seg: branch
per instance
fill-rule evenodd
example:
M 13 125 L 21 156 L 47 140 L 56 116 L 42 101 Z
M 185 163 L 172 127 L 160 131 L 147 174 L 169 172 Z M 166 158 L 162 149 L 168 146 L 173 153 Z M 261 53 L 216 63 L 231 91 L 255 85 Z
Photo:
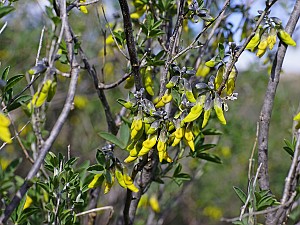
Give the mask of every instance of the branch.
M 99 81 L 95 67 L 91 65 L 90 64 L 81 46 L 79 45 L 78 49 L 82 60 L 89 74 L 92 78 L 93 80 L 94 86 L 97 92 L 97 94 L 104 108 L 106 119 L 108 127 L 108 131 L 115 135 L 117 134 L 118 130 L 117 126 L 116 125 L 108 103 L 105 95 L 103 90 L 98 87 L 99 83 Z M 77 38 L 71 30 L 71 33 L 75 43 L 79 43 L 78 39 Z
M 106 84 L 100 83 L 98 84 L 98 88 L 102 90 L 111 89 L 116 87 L 123 83 L 126 79 L 132 75 L 132 71 L 131 73 L 126 73 L 125 76 L 124 74 L 122 78 L 115 82 L 111 84 Z
M 285 206 L 287 207 L 282 208 L 276 212 L 276 214 L 273 220 L 279 224 L 281 224 L 286 220 L 287 216 L 291 210 L 292 204 L 294 202 L 290 202 L 290 199 L 292 198 L 292 193 L 294 193 L 298 183 L 300 175 L 300 156 L 299 158 L 300 152 L 300 130 L 298 130 L 297 133 L 297 141 L 294 154 L 293 159 L 288 175 L 285 180 L 285 185 L 281 202 L 282 204 L 286 204 L 287 202 L 291 203 Z
M 123 17 L 124 25 L 124 29 L 126 40 L 127 47 L 130 59 L 131 66 L 132 68 L 132 72 L 134 76 L 134 80 L 136 88 L 137 91 L 141 89 L 142 88 L 142 84 L 140 75 L 139 70 L 139 63 L 137 54 L 136 50 L 136 46 L 133 34 L 132 22 L 131 21 L 129 9 L 128 5 L 127 0 L 119 0 L 119 2 L 121 9 Z
M 112 206 L 106 206 L 104 207 L 96 208 L 89 210 L 79 213 L 76 214 L 77 217 L 80 216 L 96 212 L 107 210 L 109 210 L 112 215 L 114 211 L 114 210 Z
M 174 54 L 174 49 L 176 41 L 176 39 L 179 29 L 182 25 L 183 20 L 184 8 L 185 0 L 180 0 L 179 8 L 177 18 L 176 24 L 174 28 L 174 30 L 171 37 L 170 36 L 170 41 L 166 60 L 164 69 L 160 79 L 160 89 L 159 96 L 162 97 L 166 89 L 165 84 L 166 86 L 167 80 L 167 76 L 169 67 L 171 63 L 173 54 Z
M 267 5 L 259 18 L 256 24 L 254 29 L 250 35 L 247 38 L 243 45 L 242 45 L 237 53 L 236 52 L 233 58 L 232 56 L 232 59 L 229 63 L 223 76 L 223 80 L 218 90 L 217 91 L 220 96 L 222 91 L 223 90 L 228 79 L 229 75 L 233 68 L 235 64 L 238 60 L 241 55 L 244 51 L 247 45 L 255 34 L 260 25 L 263 20 L 265 16 L 269 10 L 277 0 L 276 0 L 269 4 Z
M 56 139 L 64 124 L 67 118 L 72 107 L 72 105 L 75 94 L 79 72 L 79 66 L 76 60 L 73 49 L 72 38 L 68 21 L 66 13 L 66 2 L 63 0 L 61 2 L 61 7 L 60 11 L 61 13 L 61 18 L 65 23 L 64 29 L 65 33 L 65 37 L 68 49 L 68 53 L 70 61 L 71 67 L 71 72 L 70 70 L 71 78 L 67 98 L 61 113 L 52 129 L 50 134 L 48 138 L 44 143 L 36 160 L 34 164 L 30 170 L 26 178 L 24 183 L 15 195 L 10 203 L 6 208 L 3 214 L 0 219 L 0 224 L 6 223 L 12 213 L 17 207 L 29 188 L 33 185 L 32 180 L 38 172 L 43 162 L 46 155 L 50 149 L 53 143 Z
M 268 167 L 268 148 L 269 128 L 271 117 L 277 86 L 279 82 L 281 70 L 287 47 L 284 43 L 280 42 L 272 67 L 271 74 L 265 96 L 260 116 L 259 126 L 258 147 L 258 164 L 262 163 L 262 166 L 259 177 L 259 185 L 262 190 L 270 190 L 269 178 Z M 292 34 L 299 18 L 300 12 L 300 0 L 297 0 L 294 7 L 293 11 L 290 17 L 286 27 L 286 32 Z M 269 213 L 267 216 L 266 224 L 273 224 L 272 222 L 274 214 Z

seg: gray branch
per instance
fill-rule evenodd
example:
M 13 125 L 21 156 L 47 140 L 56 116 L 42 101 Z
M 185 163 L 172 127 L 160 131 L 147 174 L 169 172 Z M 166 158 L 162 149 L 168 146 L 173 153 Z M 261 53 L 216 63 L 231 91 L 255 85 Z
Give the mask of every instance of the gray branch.
M 258 147 L 258 164 L 262 163 L 262 167 L 259 176 L 259 185 L 262 190 L 270 190 L 269 178 L 268 165 L 268 146 L 269 132 L 269 128 L 271 117 L 277 86 L 279 82 L 281 70 L 284 58 L 286 53 L 287 47 L 284 43 L 280 42 L 275 58 L 273 62 L 271 73 L 269 80 L 267 89 L 264 100 L 260 116 L 259 124 Z M 297 0 L 292 13 L 286 27 L 286 32 L 292 34 L 299 18 L 300 12 L 300 0 Z M 274 217 L 273 213 L 268 213 L 267 216 L 266 224 L 274 224 L 273 217 Z

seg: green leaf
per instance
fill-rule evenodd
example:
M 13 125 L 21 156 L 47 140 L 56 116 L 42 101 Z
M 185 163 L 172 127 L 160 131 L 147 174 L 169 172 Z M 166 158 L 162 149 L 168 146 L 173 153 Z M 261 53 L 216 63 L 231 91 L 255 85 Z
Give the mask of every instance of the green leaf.
M 223 44 L 222 43 L 218 43 L 218 49 L 220 58 L 223 59 L 225 55 L 225 49 Z
M 239 198 L 242 202 L 244 205 L 246 203 L 247 197 L 247 196 L 239 187 L 233 186 L 233 188 Z
M 103 152 L 99 149 L 98 148 L 96 155 L 96 159 L 99 164 L 103 166 L 105 166 L 106 162 L 106 158 Z
M 37 181 L 37 183 L 36 184 L 46 191 L 48 193 L 50 193 L 50 189 L 48 184 L 43 182 Z
M 180 164 L 179 163 L 174 171 L 173 176 L 175 176 L 173 177 L 178 176 L 176 175 L 180 173 L 182 169 L 182 165 Z
M 124 143 L 120 140 L 114 135 L 110 133 L 102 131 L 102 132 L 97 133 L 101 136 L 101 137 L 110 142 L 116 145 L 122 149 L 125 149 L 126 148 L 126 144 Z
M 96 164 L 97 165 L 93 165 L 87 168 L 87 171 L 94 174 L 99 174 L 99 172 L 104 170 L 104 167 L 102 165 Z
M 0 9 L 0 18 L 4 17 L 6 15 L 16 9 L 12 6 L 1 6 Z
M 14 160 L 7 166 L 6 170 L 5 168 L 5 173 L 9 173 L 7 174 L 14 172 L 20 163 L 21 163 L 22 159 L 23 158 L 18 158 Z
M 7 86 L 6 84 L 5 91 L 6 91 L 10 89 L 21 80 L 24 78 L 24 75 L 20 74 L 18 75 L 17 75 L 13 77 L 11 77 L 7 82 Z
M 283 147 L 283 148 L 292 158 L 294 155 L 294 151 L 290 148 L 286 146 Z
M 17 224 L 21 224 L 25 222 L 26 221 L 28 221 L 30 216 L 41 211 L 41 209 L 40 208 L 36 208 L 30 207 L 31 208 L 26 208 L 26 209 L 22 211 L 22 213 L 17 222 Z
M 1 79 L 5 81 L 7 80 L 8 75 L 10 68 L 10 66 L 7 66 L 4 70 L 2 74 L 2 75 Z
M 206 144 L 202 145 L 200 147 L 196 148 L 195 149 L 196 152 L 202 152 L 206 150 L 208 150 L 215 147 L 217 145 L 215 144 Z
M 216 129 L 210 128 L 211 129 L 206 129 L 202 131 L 203 135 L 220 135 L 224 134 L 220 131 Z
M 11 104 L 8 105 L 7 110 L 10 111 L 11 111 L 18 108 L 24 104 L 28 103 L 31 100 L 32 96 L 30 95 L 24 95 L 20 96 L 14 100 Z
M 122 123 L 120 127 L 120 131 L 119 129 L 120 134 L 120 138 L 125 145 L 127 146 L 130 135 L 130 130 L 127 124 L 123 123 Z
M 198 153 L 197 152 L 196 157 L 199 158 L 212 162 L 220 164 L 222 164 L 222 160 L 217 156 L 213 154 L 205 153 Z

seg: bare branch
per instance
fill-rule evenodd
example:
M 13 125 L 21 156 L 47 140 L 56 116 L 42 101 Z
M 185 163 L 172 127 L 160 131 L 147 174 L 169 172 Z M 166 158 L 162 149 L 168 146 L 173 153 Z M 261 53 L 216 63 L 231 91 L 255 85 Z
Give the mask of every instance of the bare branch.
M 124 74 L 122 78 L 115 82 L 111 84 L 107 84 L 99 83 L 98 88 L 103 90 L 115 88 L 116 87 L 123 83 L 126 79 L 132 75 L 132 71 L 131 73 L 128 73 Z
M 112 206 L 106 206 L 104 207 L 96 208 L 89 210 L 79 213 L 76 214 L 77 217 L 80 216 L 96 212 L 104 211 L 105 210 L 109 210 L 112 215 L 114 211 L 114 210 Z

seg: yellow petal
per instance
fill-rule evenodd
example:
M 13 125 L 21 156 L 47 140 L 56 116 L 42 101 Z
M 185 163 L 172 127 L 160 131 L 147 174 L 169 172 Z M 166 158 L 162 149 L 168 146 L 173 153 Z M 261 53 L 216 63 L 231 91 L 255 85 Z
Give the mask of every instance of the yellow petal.
M 159 202 L 156 196 L 154 195 L 152 195 L 149 200 L 149 204 L 153 211 L 157 213 L 161 212 L 160 211 L 160 207 Z
M 24 210 L 27 208 L 29 208 L 33 201 L 31 197 L 28 195 L 26 197 L 25 203 L 23 207 L 23 211 Z
M 280 31 L 279 29 L 278 36 L 282 42 L 283 42 L 288 45 L 295 46 L 296 46 L 296 43 L 288 33 L 282 29 Z
M 116 171 L 115 169 L 115 173 L 117 180 L 121 187 L 126 188 L 127 188 L 127 185 L 125 183 L 122 172 L 117 169 Z
M 189 101 L 194 103 L 195 101 L 196 103 L 196 100 L 192 92 L 190 91 L 186 91 L 186 93 L 185 93 L 187 98 Z
M 186 122 L 191 122 L 197 119 L 201 114 L 203 110 L 203 105 L 199 104 L 196 104 L 196 105 L 192 107 L 190 113 L 184 118 L 183 122 L 188 123 Z
M 211 110 L 212 109 L 205 111 L 204 114 L 204 120 L 203 118 L 202 128 L 204 128 L 206 126 L 210 116 Z
M 188 144 L 192 151 L 195 151 L 194 142 L 193 140 L 189 141 L 188 140 Z
M 259 32 L 256 32 L 252 39 L 250 41 L 247 45 L 245 49 L 250 49 L 248 50 L 254 51 L 255 47 L 259 44 L 260 38 Z
M 11 134 L 8 127 L 0 126 L 0 139 L 9 144 L 12 143 Z
M 226 119 L 225 119 L 223 111 L 221 107 L 216 105 L 215 103 L 214 107 L 216 114 L 219 120 L 222 124 L 226 125 Z
M 101 183 L 99 179 L 101 178 L 102 174 L 98 174 L 94 175 L 94 176 L 93 180 L 89 183 L 88 188 L 90 188 L 91 189 L 96 187 L 100 185 Z
M 145 147 L 149 149 L 151 149 L 156 143 L 157 139 L 157 135 L 156 134 L 154 135 L 149 135 L 149 136 L 143 143 L 143 147 Z
M 0 126 L 8 127 L 10 125 L 10 121 L 8 117 L 7 117 L 2 113 L 0 113 Z

